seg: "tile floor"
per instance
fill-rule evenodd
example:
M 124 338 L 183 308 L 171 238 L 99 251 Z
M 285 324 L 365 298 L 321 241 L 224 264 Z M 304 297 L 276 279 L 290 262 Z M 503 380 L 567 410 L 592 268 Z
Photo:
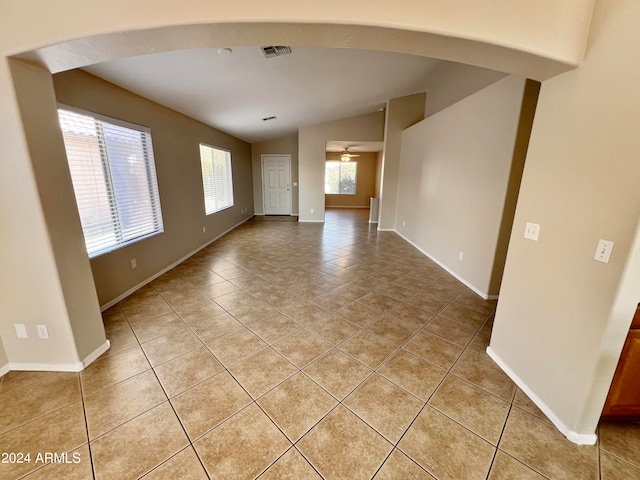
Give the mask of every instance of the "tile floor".
M 104 323 L 113 348 L 81 373 L 10 372 L 0 380 L 0 444 L 2 452 L 31 452 L 29 463 L 0 463 L 0 478 L 65 479 L 283 479 L 563 479 L 640 479 L 640 423 L 601 423 L 598 445 L 578 447 L 567 441 L 486 355 L 495 303 L 483 301 L 393 233 L 379 233 L 367 223 L 367 210 L 328 210 L 325 225 L 288 222 L 248 222 L 104 313 Z M 46 464 L 46 452 L 65 462 Z

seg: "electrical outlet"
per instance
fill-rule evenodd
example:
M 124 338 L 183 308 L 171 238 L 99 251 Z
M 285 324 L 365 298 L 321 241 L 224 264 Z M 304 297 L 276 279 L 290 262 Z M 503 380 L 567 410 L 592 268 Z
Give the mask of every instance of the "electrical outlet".
M 402 226 L 405 227 L 406 225 L 406 221 L 403 221 Z
M 137 262 L 135 258 L 134 258 L 132 259 L 131 260 L 131 268 L 134 269 L 137 267 Z
M 49 337 L 48 330 L 46 325 L 36 325 L 38 336 L 41 339 L 49 339 Z
M 316 211 L 314 209 L 310 209 L 310 213 L 312 214 Z
M 460 251 L 459 254 L 459 260 L 462 261 L 463 261 L 464 256 L 464 252 Z
M 28 338 L 28 337 L 25 324 L 14 324 L 15 329 L 17 337 L 18 338 Z
M 594 258 L 596 260 L 605 263 L 609 263 L 610 258 L 614 244 L 614 242 L 600 239 L 598 244 Z
M 203 234 L 206 233 L 206 228 L 204 225 L 202 228 L 202 232 Z
M 527 222 L 526 225 L 525 230 L 524 237 L 531 240 L 536 241 L 538 240 L 539 233 L 540 229 L 540 225 L 535 223 Z

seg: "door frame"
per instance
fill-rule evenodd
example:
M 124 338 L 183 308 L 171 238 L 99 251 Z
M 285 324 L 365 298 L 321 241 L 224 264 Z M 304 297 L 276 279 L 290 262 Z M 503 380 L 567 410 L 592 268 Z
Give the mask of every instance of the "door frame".
M 261 154 L 261 175 L 262 189 L 263 211 L 263 215 L 267 215 L 266 208 L 267 203 L 266 196 L 266 191 L 265 172 L 264 173 L 265 164 L 264 166 L 265 158 L 270 157 L 288 157 L 289 172 L 289 176 L 288 180 L 289 186 L 288 195 L 289 211 L 287 215 L 291 216 L 292 212 L 292 190 L 291 173 L 291 154 Z

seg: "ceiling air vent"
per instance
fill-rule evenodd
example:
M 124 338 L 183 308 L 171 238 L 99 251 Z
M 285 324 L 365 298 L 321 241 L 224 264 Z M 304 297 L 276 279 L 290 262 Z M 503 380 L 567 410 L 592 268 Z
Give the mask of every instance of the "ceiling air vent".
M 291 54 L 291 46 L 266 46 L 260 48 L 263 54 L 267 59 Z

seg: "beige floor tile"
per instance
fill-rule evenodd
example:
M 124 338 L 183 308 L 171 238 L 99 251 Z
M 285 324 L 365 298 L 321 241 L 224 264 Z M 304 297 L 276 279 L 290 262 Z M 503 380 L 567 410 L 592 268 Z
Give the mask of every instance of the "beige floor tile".
M 406 300 L 406 303 L 420 309 L 433 316 L 439 312 L 449 303 L 450 299 L 442 295 L 434 293 L 430 291 L 420 291 Z
M 620 420 L 602 420 L 599 427 L 599 432 L 602 451 L 603 450 L 632 464 L 640 468 L 640 420 L 628 419 Z
M 252 402 L 251 398 L 228 372 L 224 371 L 170 399 L 189 437 L 193 441 L 218 425 Z
M 640 468 L 637 467 L 603 451 L 600 458 L 601 464 L 601 480 L 640 480 Z
M 198 454 L 212 478 L 236 480 L 253 479 L 267 468 L 292 445 L 268 418 L 256 404 L 251 405 L 197 441 L 194 446 Z
M 352 323 L 362 328 L 372 323 L 382 315 L 381 311 L 360 303 L 352 303 L 341 309 L 337 313 L 348 320 Z
M 129 325 L 129 324 L 124 314 L 119 306 L 114 306 L 102 313 L 103 322 L 105 329 L 105 331 L 108 335 L 111 331 L 119 329 Z
M 521 480 L 544 480 L 544 477 L 517 460 L 501 451 L 498 450 L 492 466 L 488 480 L 510 480 L 514 479 Z
M 378 373 L 395 383 L 424 401 L 428 399 L 446 374 L 445 370 L 410 353 L 401 349 L 386 363 L 378 369 Z
M 0 435 L 0 444 L 2 452 L 18 452 L 30 455 L 31 463 L 18 463 L 0 464 L 0 478 L 16 479 L 43 466 L 43 462 L 38 462 L 38 453 L 53 452 L 72 452 L 88 442 L 82 403 L 79 401 L 41 417 L 8 432 Z
M 202 302 L 185 306 L 179 306 L 175 307 L 176 312 L 180 315 L 183 320 L 189 325 L 212 318 L 225 313 L 225 310 L 212 300 L 208 299 Z
M 189 446 L 172 457 L 143 477 L 144 480 L 165 480 L 170 479 L 207 480 L 208 477 L 193 448 Z
M 400 302 L 405 300 L 415 293 L 410 290 L 396 285 L 390 284 L 386 284 L 375 289 L 378 293 L 382 293 Z
M 430 407 L 426 406 L 401 440 L 398 445 L 401 450 L 437 478 L 442 480 L 475 479 L 485 479 L 491 465 L 495 450 L 493 446 Z
M 372 369 L 376 369 L 381 364 L 394 352 L 397 350 L 397 346 L 378 336 L 363 329 L 339 345 L 340 350 L 355 358 Z
M 399 305 L 390 311 L 389 314 L 394 317 L 405 321 L 410 324 L 420 327 L 429 322 L 436 314 L 423 310 L 406 302 Z
M 476 311 L 457 304 L 453 303 L 446 307 L 440 312 L 440 316 L 451 319 L 475 328 L 480 327 L 487 317 L 487 314 Z
M 156 377 L 152 371 L 147 371 L 98 392 L 85 398 L 85 412 L 90 441 L 143 413 L 164 402 L 167 398 Z
M 223 281 L 225 282 L 221 282 L 210 285 L 198 287 L 202 292 L 210 298 L 214 300 L 222 296 L 233 293 L 239 293 L 243 291 L 232 283 L 227 280 Z M 237 305 L 236 308 L 242 305 Z
M 154 339 L 141 345 L 148 359 L 152 366 L 156 366 L 184 354 L 203 346 L 202 342 L 188 329 L 181 329 L 176 331 Z
M 321 308 L 330 312 L 334 312 L 346 306 L 352 302 L 347 298 L 340 295 L 332 291 L 329 292 L 310 299 Z
M 516 387 L 512 381 L 484 351 L 472 348 L 467 348 L 451 370 L 455 375 L 507 401 L 511 402 L 515 393 Z
M 154 369 L 165 391 L 170 398 L 207 379 L 224 369 L 220 362 L 216 360 L 206 348 L 202 347 L 177 358 L 158 366 Z
M 235 318 L 246 325 L 247 324 L 260 320 L 278 312 L 273 307 L 262 301 L 258 301 L 248 305 L 231 310 L 229 313 Z
M 150 369 L 151 367 L 144 354 L 141 347 L 137 346 L 111 355 L 101 357 L 84 370 L 80 372 L 80 378 L 82 387 L 83 395 L 87 396 Z
M 194 286 L 189 285 L 189 286 L 177 289 L 168 290 L 164 292 L 160 292 L 165 301 L 171 306 L 175 308 L 177 306 L 183 306 L 195 304 L 208 300 L 208 297 Z
M 436 480 L 417 464 L 397 449 L 394 449 L 374 478 L 376 480 Z
M 366 327 L 368 330 L 385 339 L 397 346 L 401 345 L 417 332 L 420 327 L 411 320 L 401 319 L 388 314 Z
M 393 446 L 356 416 L 343 407 L 338 406 L 303 438 L 296 444 L 299 450 L 324 478 L 331 479 L 359 480 L 371 478 L 386 458 Z
M 327 341 L 335 345 L 339 344 L 359 330 L 358 327 L 352 324 L 342 317 L 336 314 L 330 314 L 329 316 L 325 317 L 311 325 L 309 328 L 318 335 Z
M 141 321 L 132 325 L 133 330 L 140 343 L 143 343 L 158 337 L 177 330 L 187 328 L 186 324 L 182 320 L 178 315 L 172 312 L 150 319 Z
M 371 376 L 343 401 L 343 404 L 356 414 L 392 443 L 396 443 L 417 415 L 425 403 L 379 375 L 375 374 Z
M 218 338 L 210 342 L 206 342 L 207 346 L 214 354 L 227 368 L 243 360 L 265 348 L 268 346 L 265 342 L 247 328 L 243 328 Z
M 329 312 L 312 303 L 304 303 L 283 309 L 282 312 L 290 318 L 302 325 L 308 325 L 328 315 Z
M 452 303 L 455 305 L 459 305 L 486 315 L 490 313 L 496 306 L 496 300 L 485 300 L 470 290 L 466 290 L 456 297 Z
M 332 350 L 327 354 L 314 362 L 305 368 L 304 372 L 325 389 L 339 400 L 341 400 L 345 397 L 372 372 L 369 368 L 338 350 Z
M 532 400 L 528 398 L 524 392 L 518 388 L 516 388 L 516 392 L 513 401 L 513 405 L 546 421 L 550 421 L 542 411 L 534 404 Z
M 396 299 L 378 292 L 372 292 L 361 298 L 356 302 L 382 312 L 386 312 L 390 310 L 400 302 Z
M 91 442 L 92 457 L 96 479 L 111 479 L 136 478 L 150 471 L 188 445 L 188 440 L 178 420 L 169 403 L 166 402 L 139 416 Z
M 428 402 L 430 405 L 494 445 L 497 445 L 509 412 L 510 404 L 452 375 L 448 375 Z
M 280 313 L 277 313 L 252 323 L 247 326 L 249 328 L 266 342 L 272 344 L 294 333 L 302 328 L 302 326 Z
M 104 355 L 108 355 L 119 352 L 138 345 L 139 343 L 131 328 L 128 323 L 123 327 L 118 329 L 114 329 L 107 333 L 107 338 L 110 343 L 110 348 Z
M 77 449 L 60 456 L 61 460 L 52 462 L 23 478 L 30 480 L 85 480 L 93 478 L 89 447 L 87 444 Z M 3 468 L 0 467 L 0 474 Z M 43 457 L 47 454 L 43 453 Z
M 321 480 L 320 476 L 295 448 L 290 448 L 287 452 L 276 461 L 260 478 L 260 480 Z
M 160 316 L 168 313 L 172 313 L 171 307 L 158 295 L 156 299 L 150 303 L 135 305 L 128 307 L 123 307 L 123 311 L 129 323 L 132 325 L 141 321 Z
M 338 403 L 334 398 L 303 374 L 299 373 L 284 382 L 259 399 L 258 403 L 263 409 L 287 436 L 294 443 L 310 429 Z
M 267 348 L 229 369 L 229 371 L 249 394 L 255 399 L 258 398 L 277 385 L 289 377 L 296 373 L 298 369 L 281 355 L 271 348 Z
M 279 290 L 270 292 L 262 296 L 262 300 L 278 310 L 281 310 L 288 307 L 294 307 L 297 305 L 304 303 L 304 299 L 292 292 L 284 289 Z
M 287 359 L 299 368 L 303 368 L 323 354 L 330 350 L 333 346 L 307 329 L 303 329 L 272 346 Z
M 234 292 L 215 297 L 214 301 L 217 303 L 227 311 L 244 306 L 248 305 L 257 301 L 257 298 L 241 290 Z
M 448 370 L 453 365 L 463 350 L 463 348 L 455 344 L 422 330 L 417 334 L 408 342 L 403 347 L 410 352 L 415 354 L 428 361 Z
M 0 378 L 0 395 L 8 392 L 12 390 L 30 385 L 42 380 L 44 380 L 61 375 L 57 372 L 24 371 L 10 371 L 1 377 Z
M 214 341 L 219 338 L 232 333 L 244 330 L 243 324 L 236 319 L 230 314 L 225 312 L 223 314 L 194 322 L 190 324 L 191 330 L 205 343 Z
M 81 399 L 79 379 L 77 373 L 50 373 L 38 381 L 0 394 L 0 430 L 0 434 L 4 433 L 42 416 L 66 406 Z
M 427 324 L 423 330 L 438 336 L 465 348 L 477 332 L 477 328 L 469 326 L 441 316 L 436 316 L 432 321 Z
M 560 478 L 564 480 L 590 480 L 598 478 L 598 450 L 596 446 L 579 446 L 572 443 L 568 440 L 553 426 L 549 423 L 521 410 L 515 408 L 511 410 L 500 444 L 499 448 L 549 478 Z
M 370 288 L 360 285 L 354 282 L 351 282 L 340 286 L 335 289 L 334 292 L 348 299 L 353 302 L 365 296 L 371 292 Z

